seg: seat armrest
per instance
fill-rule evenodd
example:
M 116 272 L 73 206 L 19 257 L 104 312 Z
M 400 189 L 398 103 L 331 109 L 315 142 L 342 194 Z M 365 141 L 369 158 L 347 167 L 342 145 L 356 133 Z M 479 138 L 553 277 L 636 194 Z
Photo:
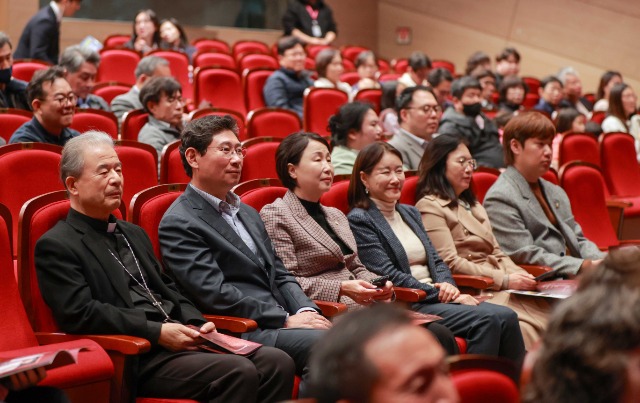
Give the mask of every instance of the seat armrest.
M 458 274 L 452 274 L 453 278 L 459 288 L 462 287 L 467 287 L 484 290 L 484 289 L 488 289 L 494 285 L 494 282 L 492 278 L 481 276 L 468 275 Z
M 417 302 L 422 301 L 426 299 L 426 292 L 423 290 L 411 288 L 399 287 L 394 287 L 394 291 L 396 295 L 396 300 L 404 302 Z
M 205 318 L 207 320 L 214 323 L 217 329 L 229 331 L 233 333 L 240 333 L 251 332 L 257 329 L 257 322 L 251 319 L 237 317 L 214 315 L 203 315 Z
M 322 315 L 326 317 L 333 317 L 338 315 L 347 311 L 347 306 L 342 303 L 330 302 L 328 301 L 314 300 L 314 303 L 319 307 L 322 312 Z
M 538 265 L 533 265 L 523 264 L 519 266 L 534 276 L 538 276 L 545 273 L 553 270 L 552 268 L 548 266 Z
M 104 350 L 118 352 L 125 355 L 135 355 L 144 353 L 150 350 L 151 346 L 150 342 L 145 339 L 133 336 L 119 335 L 93 335 L 57 333 L 53 333 L 35 332 L 36 337 L 40 345 L 57 343 L 81 339 L 89 339 L 99 344 Z
M 615 232 L 618 239 L 621 238 L 622 232 L 622 228 L 624 217 L 624 209 L 632 206 L 632 203 L 628 201 L 616 199 L 608 199 L 606 202 L 610 220 Z

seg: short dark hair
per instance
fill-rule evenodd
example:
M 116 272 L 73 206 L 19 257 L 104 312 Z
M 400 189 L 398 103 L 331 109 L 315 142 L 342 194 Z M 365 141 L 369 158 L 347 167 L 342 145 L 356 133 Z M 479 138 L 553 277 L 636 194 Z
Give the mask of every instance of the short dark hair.
M 431 88 L 421 85 L 417 85 L 417 86 L 405 88 L 398 96 L 396 100 L 396 104 L 395 109 L 398 116 L 398 122 L 402 124 L 401 110 L 408 108 L 413 99 L 415 92 L 420 91 L 425 91 L 429 93 L 436 99 L 437 99 L 436 95 Z
M 348 190 L 348 201 L 350 209 L 356 208 L 369 209 L 372 204 L 365 190 L 365 187 L 360 178 L 360 173 L 363 172 L 368 175 L 372 174 L 373 169 L 383 157 L 385 153 L 391 153 L 395 155 L 403 162 L 402 154 L 397 149 L 385 142 L 377 141 L 366 146 L 359 152 L 354 163 L 354 167 L 352 171 L 351 178 Z
M 48 83 L 53 84 L 58 79 L 64 79 L 65 75 L 65 69 L 59 66 L 52 66 L 51 68 L 36 71 L 28 85 L 27 92 L 29 103 L 36 99 L 44 99 L 47 95 L 43 88 L 43 83 Z
M 419 51 L 415 51 L 411 53 L 411 54 L 408 60 L 408 64 L 414 72 L 415 71 L 422 68 L 427 68 L 432 69 L 432 63 L 430 59 L 424 52 Z
M 316 64 L 316 70 L 319 77 L 326 77 L 326 71 L 328 66 L 332 61 L 336 55 L 340 55 L 340 53 L 337 49 L 333 48 L 324 49 L 318 53 L 315 60 Z
M 469 89 L 477 89 L 482 90 L 481 84 L 476 78 L 469 76 L 464 76 L 452 82 L 451 93 L 452 97 L 459 99 L 463 96 L 464 92 Z
M 459 199 L 473 206 L 477 200 L 471 187 L 467 189 L 457 196 L 453 188 L 446 177 L 446 165 L 448 156 L 452 152 L 461 144 L 469 145 L 462 135 L 454 134 L 443 134 L 435 138 L 429 142 L 419 165 L 418 175 L 419 177 L 416 188 L 416 201 L 427 195 L 434 195 L 440 198 L 451 200 L 451 206 L 456 207 Z
M 377 64 L 377 58 L 374 52 L 373 52 L 369 50 L 365 50 L 365 51 L 360 52 L 357 56 L 354 62 L 355 67 L 357 68 L 364 64 L 368 58 L 372 57 L 375 63 Z
M 430 71 L 428 75 L 427 80 L 432 87 L 438 86 L 441 83 L 445 81 L 451 82 L 453 81 L 453 77 L 450 71 L 444 68 L 437 68 Z
M 547 140 L 553 139 L 556 133 L 555 127 L 549 118 L 538 112 L 531 111 L 517 114 L 507 124 L 504 129 L 503 136 L 503 144 L 505 160 L 506 165 L 514 165 L 514 156 L 510 146 L 510 141 L 515 138 L 523 147 L 526 140 L 532 138 L 537 138 Z
M 232 131 L 237 137 L 238 133 L 238 128 L 237 121 L 230 115 L 218 116 L 210 115 L 193 120 L 187 124 L 183 130 L 180 138 L 181 142 L 179 150 L 184 169 L 187 175 L 191 178 L 193 173 L 190 165 L 188 164 L 185 153 L 188 148 L 193 148 L 201 155 L 207 154 L 207 148 L 211 144 L 213 137 L 226 130 Z
M 470 75 L 478 67 L 486 63 L 490 63 L 491 61 L 490 56 L 485 53 L 481 51 L 474 52 L 468 59 L 467 64 L 465 70 L 465 75 Z
M 145 83 L 140 91 L 139 97 L 144 109 L 147 113 L 151 113 L 148 107 L 148 102 L 159 102 L 163 94 L 169 97 L 182 90 L 180 83 L 172 77 L 154 77 L 145 82 Z
M 497 56 L 496 54 L 496 61 L 498 62 L 507 59 L 511 56 L 515 56 L 514 57 L 517 63 L 519 63 L 521 59 L 521 57 L 518 51 L 513 47 L 507 47 L 502 50 Z
M 563 89 L 563 85 L 562 83 L 556 76 L 552 75 L 549 75 L 540 80 L 540 88 L 544 89 L 547 85 L 553 82 L 554 82 L 558 83 Z
M 503 78 L 499 88 L 499 102 L 506 102 L 507 91 L 511 88 L 521 87 L 524 91 L 525 95 L 528 91 L 528 88 L 524 82 L 520 77 L 514 75 L 510 75 Z
M 348 313 L 346 317 L 330 329 L 314 347 L 309 361 L 310 387 L 311 395 L 320 403 L 334 403 L 341 399 L 346 399 L 355 403 L 363 403 L 369 401 L 371 390 L 380 375 L 374 364 L 367 357 L 365 350 L 367 343 L 379 336 L 403 326 L 411 326 L 411 322 L 406 311 L 392 304 L 377 304 L 370 308 Z
M 7 43 L 8 44 L 10 49 L 13 49 L 13 47 L 10 39 L 8 35 L 5 33 L 1 31 L 0 32 L 0 48 L 4 47 Z
M 471 71 L 470 76 L 477 79 L 478 80 L 480 80 L 484 78 L 489 77 L 493 78 L 495 80 L 496 76 L 493 72 L 480 66 L 477 67 Z
M 571 131 L 574 120 L 579 116 L 586 116 L 581 113 L 575 109 L 569 107 L 560 109 L 556 117 L 555 121 L 556 133 L 565 133 Z
M 303 42 L 297 38 L 293 36 L 284 36 L 277 41 L 277 49 L 278 55 L 283 55 L 288 50 L 293 48 L 298 45 L 304 46 Z
M 348 141 L 348 134 L 352 131 L 361 131 L 365 115 L 369 110 L 373 110 L 372 104 L 356 101 L 345 104 L 340 107 L 336 114 L 332 115 L 329 119 L 329 126 L 331 133 L 331 145 L 335 147 L 337 145 L 346 146 Z
M 316 133 L 300 131 L 285 137 L 276 150 L 276 171 L 281 182 L 287 189 L 292 190 L 297 186 L 297 181 L 290 176 L 288 170 L 288 164 L 298 165 L 300 161 L 303 153 L 310 141 L 317 141 L 324 145 L 330 150 L 328 142 L 322 137 Z

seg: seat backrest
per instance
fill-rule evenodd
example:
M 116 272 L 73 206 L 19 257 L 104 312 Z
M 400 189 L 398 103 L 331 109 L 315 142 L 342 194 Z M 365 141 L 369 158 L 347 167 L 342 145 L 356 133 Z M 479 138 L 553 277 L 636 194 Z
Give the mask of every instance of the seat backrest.
M 259 143 L 247 145 L 247 153 L 243 161 L 242 172 L 240 182 L 244 182 L 252 179 L 269 178 L 277 178 L 275 154 L 281 139 L 275 138 L 256 138 L 259 139 L 270 139 Z
M 205 116 L 219 116 L 230 115 L 236 120 L 238 127 L 238 137 L 241 142 L 247 139 L 247 132 L 244 115 L 237 111 L 229 109 L 223 108 L 203 108 L 192 111 L 189 116 L 189 121 L 195 120 L 201 118 Z
M 549 170 L 543 174 L 541 178 L 556 185 L 559 185 L 559 180 L 557 171 L 553 168 L 549 168 Z
M 10 108 L 0 108 L 0 136 L 8 143 L 13 133 L 21 126 L 31 120 L 33 116 L 31 112 L 23 110 Z
M 46 69 L 52 65 L 48 62 L 36 60 L 15 60 L 12 67 L 12 75 L 14 78 L 28 82 L 30 82 L 33 76 L 36 71 Z
M 592 121 L 599 124 L 602 124 L 607 115 L 607 112 L 601 111 L 594 111 L 591 116 L 590 121 Z
M 382 58 L 378 58 L 378 63 L 379 71 L 381 74 L 385 74 L 391 72 L 391 68 L 390 64 L 388 60 Z
M 288 190 L 284 187 L 275 186 L 273 187 L 270 186 L 256 189 L 249 191 L 240 196 L 242 202 L 254 208 L 259 212 L 265 205 L 272 203 L 278 198 L 283 198 L 287 191 Z
M 101 97 L 110 105 L 112 101 L 115 97 L 127 93 L 131 89 L 131 85 L 115 81 L 110 81 L 108 82 L 104 82 L 96 83 L 92 89 L 91 93 Z
M 238 41 L 233 44 L 232 51 L 233 56 L 237 59 L 240 54 L 247 53 L 256 53 L 271 54 L 269 47 L 265 43 L 258 41 L 251 40 L 249 41 Z
M 448 60 L 438 59 L 432 61 L 432 68 L 434 69 L 439 68 L 443 68 L 447 70 L 453 75 L 455 75 L 455 64 L 452 62 Z
M 131 211 L 130 221 L 144 229 L 151 240 L 154 252 L 159 261 L 162 261 L 158 233 L 158 228 L 161 220 L 168 207 L 183 193 L 186 188 L 187 184 L 164 184 L 148 188 L 136 194 L 132 199 L 129 210 Z
M 103 49 L 115 49 L 123 47 L 132 37 L 128 34 L 111 34 L 106 37 L 103 43 Z
M 515 383 L 507 376 L 503 374 L 489 370 L 477 369 L 475 370 L 468 370 L 451 373 L 451 377 L 452 381 L 460 397 L 460 402 L 471 403 L 520 403 L 519 391 Z
M 9 209 L 5 205 L 0 205 L 0 301 L 3 311 L 3 317 L 0 323 L 0 351 L 4 351 L 29 347 L 37 345 L 36 339 L 30 324 L 20 297 L 16 280 L 13 268 L 12 243 L 11 235 L 10 231 L 12 219 Z
M 185 53 L 169 50 L 156 50 L 149 53 L 151 55 L 161 57 L 167 60 L 173 77 L 182 85 L 182 96 L 185 100 L 189 100 L 193 99 L 193 86 L 190 77 L 190 62 L 188 57 Z
M 330 116 L 334 115 L 342 105 L 348 102 L 348 95 L 341 90 L 329 88 L 318 88 L 312 87 L 306 89 L 304 93 L 303 112 L 303 125 L 305 131 L 317 133 L 322 136 L 327 136 L 331 134 L 327 127 Z
M 101 60 L 96 77 L 96 81 L 100 82 L 109 81 L 116 81 L 125 83 L 130 85 L 134 85 L 136 81 L 134 73 L 141 56 L 135 51 L 127 49 L 107 49 L 100 52 Z
M 599 248 L 608 248 L 619 244 L 615 231 L 609 217 L 605 196 L 605 183 L 597 166 L 575 161 L 564 165 L 561 169 L 560 182 L 569 199 L 574 217 L 581 227 L 586 238 L 594 242 Z
M 380 75 L 378 81 L 381 82 L 398 80 L 400 78 L 401 74 L 397 73 L 384 73 Z
M 485 197 L 488 191 L 498 178 L 499 174 L 499 171 L 497 172 L 478 171 L 473 173 L 471 186 L 474 193 L 479 203 L 483 203 Z
M 127 112 L 123 115 L 121 129 L 121 139 L 126 140 L 133 140 L 137 141 L 139 133 L 142 128 L 148 121 L 149 114 L 142 109 L 135 109 Z
M 406 58 L 399 58 L 401 59 L 397 59 L 395 63 L 393 64 L 393 68 L 396 73 L 401 74 L 405 73 L 408 67 L 408 59 Z
M 351 61 L 354 62 L 357 57 L 361 52 L 371 50 L 367 48 L 362 46 L 346 45 L 341 51 L 342 57 Z
M 272 56 L 268 54 L 252 53 L 246 55 L 241 58 L 238 65 L 239 67 L 239 71 L 243 71 L 246 69 L 262 68 L 277 69 L 280 67 L 278 61 Z
M 116 142 L 115 150 L 122 165 L 122 173 L 125 180 L 124 183 L 122 202 L 127 208 L 135 194 L 143 190 L 158 185 L 158 161 L 157 152 L 153 146 L 147 144 L 129 140 L 122 140 Z M 127 218 L 129 215 L 129 211 L 127 211 Z
M 360 79 L 360 77 L 358 73 L 353 71 L 349 71 L 342 73 L 340 76 L 340 81 L 345 82 L 351 86 L 355 85 Z
M 231 50 L 229 44 L 226 42 L 221 40 L 205 38 L 199 38 L 193 41 L 193 45 L 197 50 L 199 52 L 216 52 L 230 54 Z
M 401 191 L 401 196 L 399 202 L 403 204 L 407 204 L 412 206 L 416 204 L 416 193 L 417 185 L 419 177 L 417 176 L 406 177 L 403 187 Z
M 237 72 L 227 69 L 206 67 L 201 68 L 196 71 L 194 84 L 195 88 L 195 96 L 194 101 L 197 106 L 204 100 L 209 101 L 214 107 L 234 110 L 242 115 L 246 115 L 246 108 L 241 78 Z
M 624 133 L 606 133 L 600 136 L 601 166 L 604 178 L 611 195 L 620 196 L 636 196 L 640 195 L 640 170 L 638 166 L 636 150 L 635 149 L 635 139 L 630 134 Z
M 241 196 L 256 189 L 268 187 L 281 187 L 283 186 L 279 179 L 273 178 L 262 178 L 260 179 L 255 179 L 240 183 L 231 190 L 237 195 L 241 197 Z
M 306 47 L 307 58 L 308 57 L 315 59 L 318 53 L 325 49 L 328 49 L 333 48 L 329 45 L 314 45 L 308 44 Z
M 251 138 L 256 137 L 270 136 L 283 138 L 293 133 L 301 130 L 302 126 L 299 116 L 293 111 L 281 108 L 271 108 L 270 107 L 253 110 L 248 114 L 247 121 L 247 137 Z
M 596 138 L 592 135 L 588 133 L 566 133 L 561 138 L 558 153 L 558 165 L 562 166 L 571 161 L 581 161 L 590 163 L 600 167 L 600 152 Z
M 180 154 L 179 149 L 181 143 L 179 139 L 173 142 L 168 144 L 164 147 L 161 155 L 160 168 L 160 176 L 159 180 L 160 184 L 186 183 L 190 182 L 190 179 L 186 173 L 183 166 Z
M 336 208 L 343 212 L 346 215 L 349 211 L 349 207 L 347 195 L 350 182 L 348 181 L 343 181 L 336 183 L 334 183 L 328 191 L 321 196 L 320 203 L 323 205 Z
M 364 89 L 358 91 L 355 96 L 354 101 L 368 102 L 373 105 L 376 114 L 380 113 L 381 106 L 382 90 L 378 89 Z
M 541 83 L 539 79 L 534 77 L 526 76 L 521 78 L 527 86 L 528 88 L 528 93 L 533 93 L 538 94 L 538 90 L 540 87 Z
M 194 69 L 204 67 L 212 67 L 225 68 L 235 70 L 238 68 L 234 59 L 231 55 L 225 53 L 213 52 L 206 52 L 202 53 L 198 52 L 194 58 L 193 65 Z
M 35 149 L 24 149 L 0 155 L 0 176 L 2 180 L 2 186 L 0 186 L 0 202 L 8 207 L 13 218 L 14 227 L 12 231 L 14 249 L 13 254 L 17 257 L 18 218 L 23 204 L 34 197 L 50 192 L 65 189 L 59 177 L 59 167 L 61 155 L 57 152 Z
M 526 109 L 530 109 L 534 107 L 539 101 L 540 97 L 538 93 L 526 93 L 525 98 L 522 104 L 522 106 Z
M 111 112 L 93 109 L 78 109 L 75 113 L 70 127 L 81 133 L 84 133 L 90 130 L 98 130 L 107 133 L 114 139 L 118 139 L 118 121 L 115 115 Z
M 243 88 L 246 106 L 246 110 L 251 111 L 256 109 L 265 107 L 266 105 L 263 94 L 263 89 L 268 77 L 275 71 L 270 69 L 258 69 L 256 70 L 243 70 L 242 74 Z

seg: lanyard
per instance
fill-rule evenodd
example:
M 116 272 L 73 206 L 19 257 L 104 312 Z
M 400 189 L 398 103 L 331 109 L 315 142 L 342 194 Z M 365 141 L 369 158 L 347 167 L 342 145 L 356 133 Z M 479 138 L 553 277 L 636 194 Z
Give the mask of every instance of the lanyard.
M 318 14 L 319 14 L 319 10 L 315 10 L 309 5 L 307 5 L 306 8 L 308 12 L 312 19 L 313 20 L 317 20 Z

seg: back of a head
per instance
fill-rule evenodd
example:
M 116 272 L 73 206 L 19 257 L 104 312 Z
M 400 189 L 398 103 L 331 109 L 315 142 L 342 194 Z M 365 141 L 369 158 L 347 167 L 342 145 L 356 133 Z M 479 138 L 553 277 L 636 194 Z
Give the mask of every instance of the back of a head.
M 430 59 L 424 52 L 419 51 L 415 51 L 409 56 L 408 63 L 412 70 L 415 71 L 424 68 L 432 69 L 432 63 Z

